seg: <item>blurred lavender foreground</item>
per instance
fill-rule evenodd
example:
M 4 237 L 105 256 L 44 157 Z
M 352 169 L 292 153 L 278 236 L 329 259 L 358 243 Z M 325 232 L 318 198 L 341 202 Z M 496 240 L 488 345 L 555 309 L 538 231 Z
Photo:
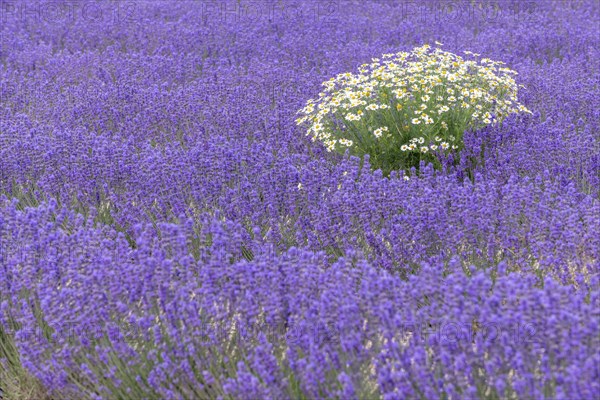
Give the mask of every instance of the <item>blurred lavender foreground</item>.
M 414 399 L 593 399 L 600 392 L 600 278 L 600 46 L 598 1 L 296 1 L 0 1 L 1 32 L 0 61 L 0 397 L 11 399 L 278 399 L 351 398 Z M 438 40 L 453 54 L 468 50 L 505 63 L 518 73 L 519 99 L 534 115 L 508 117 L 503 125 L 466 133 L 459 163 L 449 160 L 440 171 L 422 164 L 417 172 L 392 172 L 389 178 L 363 160 L 328 152 L 294 123 L 297 110 L 321 91 L 321 83 L 385 53 L 404 51 Z

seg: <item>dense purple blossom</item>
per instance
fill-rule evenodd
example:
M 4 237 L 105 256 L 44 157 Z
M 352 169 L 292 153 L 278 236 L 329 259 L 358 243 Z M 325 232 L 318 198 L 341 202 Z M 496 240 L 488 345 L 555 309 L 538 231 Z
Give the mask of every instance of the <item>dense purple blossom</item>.
M 65 398 L 591 398 L 600 390 L 599 315 L 600 219 L 599 4 L 594 1 L 411 2 L 405 1 L 226 1 L 188 2 L 144 1 L 112 3 L 1 2 L 0 54 L 0 381 L 11 357 L 9 342 L 16 346 L 20 363 L 51 396 Z M 328 153 L 295 125 L 296 111 L 320 91 L 320 83 L 384 53 L 406 50 L 437 40 L 454 53 L 470 50 L 504 62 L 519 73 L 520 99 L 534 114 L 509 118 L 501 126 L 465 133 L 465 149 L 440 170 L 422 164 L 418 171 L 394 171 L 389 178 L 370 168 L 369 160 Z
M 189 255 L 195 233 L 191 225 L 162 225 L 163 239 L 154 239 L 150 225 L 134 235 L 138 247 L 127 254 L 129 246 L 123 235 L 89 227 L 72 213 L 63 213 L 53 204 L 22 212 L 5 205 L 2 236 L 21 242 L 37 240 L 44 250 L 27 249 L 25 254 L 6 254 L 2 276 L 4 298 L 2 322 L 16 328 L 15 340 L 25 364 L 52 392 L 107 396 L 131 388 L 141 395 L 174 398 L 228 394 L 238 398 L 285 397 L 300 393 L 313 397 L 382 395 L 387 398 L 422 395 L 429 398 L 449 394 L 461 397 L 470 390 L 496 393 L 502 397 L 514 392 L 520 397 L 558 396 L 562 393 L 577 393 L 585 399 L 598 390 L 598 279 L 596 275 L 578 288 L 526 272 L 511 272 L 504 261 L 492 269 L 466 268 L 447 271 L 442 264 L 422 264 L 421 272 L 406 279 L 372 265 L 356 254 L 329 265 L 326 254 L 292 248 L 282 254 L 266 253 L 248 261 L 239 256 L 235 224 L 208 223 L 199 240 L 213 239 L 197 261 Z M 127 369 L 112 368 L 115 354 Z M 140 375 L 140 383 L 132 386 L 132 371 Z M 78 374 L 78 387 L 74 386 L 72 374 Z M 70 225 L 71 235 L 62 230 L 63 225 Z M 166 249 L 165 243 L 177 244 Z

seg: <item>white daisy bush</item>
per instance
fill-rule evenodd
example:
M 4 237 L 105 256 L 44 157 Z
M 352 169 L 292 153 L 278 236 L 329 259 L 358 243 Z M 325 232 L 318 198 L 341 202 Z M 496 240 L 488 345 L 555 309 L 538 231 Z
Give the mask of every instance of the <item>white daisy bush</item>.
M 426 45 L 409 51 L 383 55 L 381 59 L 372 59 L 372 63 L 361 65 L 357 74 L 343 73 L 323 83 L 325 89 L 316 100 L 311 98 L 298 113 L 302 115 L 296 120 L 297 124 L 308 126 L 307 135 L 322 142 L 329 151 L 337 151 L 344 153 L 348 148 L 352 155 L 362 156 L 369 153 L 371 165 L 375 168 L 380 168 L 386 173 L 395 169 L 418 167 L 421 160 L 429 161 L 439 166 L 439 155 L 462 149 L 464 132 L 469 129 L 475 130 L 485 126 L 498 124 L 510 114 L 530 111 L 517 101 L 518 86 L 513 77 L 517 72 L 505 67 L 504 63 L 486 58 L 479 59 L 480 55 L 467 51 L 463 52 L 472 59 L 466 60 L 455 54 L 440 49 L 441 43 L 436 42 L 437 48 Z

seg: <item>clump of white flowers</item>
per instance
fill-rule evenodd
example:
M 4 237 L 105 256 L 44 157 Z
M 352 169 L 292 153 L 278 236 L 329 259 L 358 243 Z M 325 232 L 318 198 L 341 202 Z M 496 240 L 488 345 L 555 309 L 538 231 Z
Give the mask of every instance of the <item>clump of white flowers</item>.
M 463 52 L 472 60 L 466 60 L 455 54 L 440 50 L 441 43 L 436 42 L 437 48 L 427 45 L 405 52 L 383 55 L 381 59 L 376 58 L 369 64 L 362 64 L 357 74 L 343 73 L 323 83 L 325 89 L 316 100 L 312 98 L 298 113 L 302 115 L 295 122 L 308 126 L 307 135 L 324 143 L 328 151 L 344 151 L 348 149 L 355 155 L 362 156 L 369 153 L 372 166 L 388 172 L 393 169 L 417 166 L 422 159 L 434 161 L 437 154 L 462 149 L 464 131 L 497 124 L 510 114 L 530 111 L 517 101 L 518 86 L 513 77 L 517 72 L 503 67 L 504 63 L 485 58 L 479 59 L 479 55 L 468 51 Z

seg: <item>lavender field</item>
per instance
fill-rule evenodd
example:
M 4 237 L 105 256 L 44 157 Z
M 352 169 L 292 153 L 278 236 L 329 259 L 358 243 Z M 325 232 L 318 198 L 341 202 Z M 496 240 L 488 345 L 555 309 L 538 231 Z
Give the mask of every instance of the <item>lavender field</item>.
M 348 0 L 0 1 L 0 399 L 598 399 L 600 387 L 600 4 L 597 0 L 469 1 Z M 423 63 L 454 83 L 453 67 L 466 73 L 476 65 L 454 57 L 480 57 L 482 76 L 494 78 L 492 60 L 503 62 L 523 108 L 509 115 L 475 110 L 468 101 L 488 94 L 455 84 L 456 92 L 439 79 L 419 78 L 385 59 L 417 49 L 449 55 L 448 61 Z M 375 85 L 347 96 L 360 111 L 344 120 L 334 116 L 323 129 L 320 118 L 331 108 L 311 105 L 330 80 L 360 82 L 350 76 L 371 62 L 393 66 L 402 79 L 372 66 Z M 359 106 L 382 81 L 398 87 L 393 98 L 423 102 L 416 112 L 400 101 Z M 373 130 L 360 118 L 385 114 L 391 123 Z M 486 122 L 471 125 L 451 113 L 460 108 Z M 432 95 L 411 94 L 412 82 Z M 412 134 L 418 130 L 432 139 L 430 145 Z M 330 138 L 352 130 L 354 140 Z M 490 96 L 490 108 L 503 103 Z M 320 99 L 338 104 L 335 96 Z

